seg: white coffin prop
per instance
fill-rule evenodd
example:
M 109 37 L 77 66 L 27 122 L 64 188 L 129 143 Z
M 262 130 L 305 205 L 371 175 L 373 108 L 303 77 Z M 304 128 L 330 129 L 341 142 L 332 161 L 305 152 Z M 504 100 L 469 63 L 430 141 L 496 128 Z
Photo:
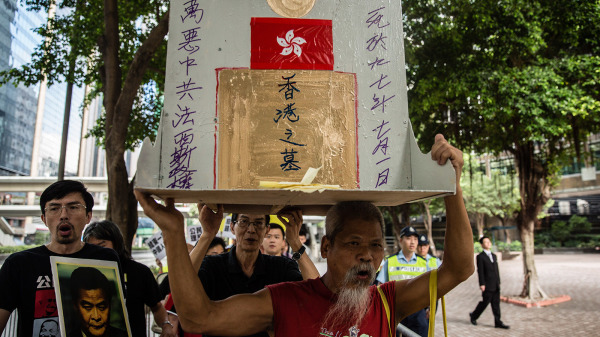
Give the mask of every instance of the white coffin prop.
M 285 205 L 299 206 L 308 214 L 324 214 L 331 204 L 346 200 L 367 200 L 379 205 L 396 205 L 455 192 L 455 175 L 450 163 L 440 166 L 419 150 L 414 138 L 408 113 L 400 1 L 217 0 L 199 1 L 171 0 L 170 24 L 164 109 L 156 142 L 144 141 L 138 164 L 136 187 L 162 198 L 174 197 L 177 202 L 201 202 L 224 205 L 227 212 L 255 212 L 272 214 Z M 308 187 L 322 190 L 309 193 L 300 183 L 310 167 L 320 169 Z M 278 188 L 260 188 L 261 183 L 269 187 L 281 182 L 295 183 L 306 191 L 294 191 Z

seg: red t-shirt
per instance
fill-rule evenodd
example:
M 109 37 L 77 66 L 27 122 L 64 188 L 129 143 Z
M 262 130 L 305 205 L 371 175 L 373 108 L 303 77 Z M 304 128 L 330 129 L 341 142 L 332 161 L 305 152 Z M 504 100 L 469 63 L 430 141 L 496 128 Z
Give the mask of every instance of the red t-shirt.
M 370 337 L 388 336 L 390 330 L 385 310 L 375 285 L 370 287 L 371 301 L 370 307 L 354 335 L 347 330 L 341 331 L 333 327 L 321 327 L 322 321 L 330 306 L 334 303 L 336 296 L 323 284 L 321 278 L 297 282 L 283 283 L 267 286 L 271 294 L 274 314 L 274 328 L 276 336 L 296 337 L 320 337 L 324 336 L 335 337 L 351 336 Z M 380 285 L 387 299 L 390 312 L 390 320 L 393 327 L 395 327 L 395 313 L 394 309 L 395 289 L 394 281 Z

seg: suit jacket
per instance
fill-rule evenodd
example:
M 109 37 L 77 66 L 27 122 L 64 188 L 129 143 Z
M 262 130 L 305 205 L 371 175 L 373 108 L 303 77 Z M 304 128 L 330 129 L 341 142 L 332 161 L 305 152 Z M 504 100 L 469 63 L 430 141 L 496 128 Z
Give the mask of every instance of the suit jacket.
M 500 289 L 500 281 L 497 256 L 493 252 L 492 255 L 494 262 L 492 263 L 489 258 L 485 252 L 481 252 L 481 253 L 477 255 L 477 266 L 479 281 L 480 286 L 484 285 L 486 291 L 496 291 Z

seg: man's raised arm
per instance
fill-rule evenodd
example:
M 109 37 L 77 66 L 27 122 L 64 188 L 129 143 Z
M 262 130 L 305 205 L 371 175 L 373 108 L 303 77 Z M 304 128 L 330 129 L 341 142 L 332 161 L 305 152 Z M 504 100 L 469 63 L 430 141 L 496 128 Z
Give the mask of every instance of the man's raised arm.
M 444 198 L 446 210 L 446 229 L 444 251 L 444 260 L 438 271 L 437 293 L 440 298 L 474 273 L 472 231 L 464 203 L 460 182 L 460 177 L 464 162 L 462 156 L 462 152 L 449 144 L 442 135 L 437 134 L 431 153 L 432 159 L 443 166 L 449 159 L 456 172 L 456 194 Z M 429 304 L 429 279 L 430 271 L 412 280 L 396 281 L 396 320 L 400 320 L 404 317 L 425 307 Z
M 298 252 L 303 245 L 299 237 L 299 232 L 303 222 L 302 210 L 291 208 L 287 209 L 285 208 L 277 214 L 278 218 L 286 227 L 287 241 L 294 252 Z M 304 280 L 318 278 L 320 275 L 316 267 L 308 255 L 309 254 L 302 254 L 300 258 L 297 262 L 303 278 Z
M 247 335 L 265 330 L 272 324 L 273 310 L 269 291 L 265 289 L 253 294 L 236 295 L 222 301 L 214 302 L 209 299 L 192 265 L 187 249 L 185 240 L 183 215 L 175 208 L 173 199 L 167 199 L 164 206 L 159 204 L 148 194 L 136 190 L 135 194 L 146 215 L 152 219 L 162 230 L 169 268 L 169 278 L 173 299 L 177 308 L 180 322 L 185 331 L 203 333 L 214 335 Z M 204 213 L 207 221 L 220 223 L 223 216 L 221 209 L 216 213 Z M 241 320 L 245 324 L 238 324 Z
M 204 258 L 209 248 L 210 244 L 218 232 L 219 231 L 223 216 L 223 209 L 220 204 L 218 210 L 215 214 L 207 205 L 198 203 L 197 205 L 199 212 L 199 220 L 202 226 L 202 233 L 195 246 L 189 254 L 190 256 L 194 271 L 197 273 L 201 266 Z

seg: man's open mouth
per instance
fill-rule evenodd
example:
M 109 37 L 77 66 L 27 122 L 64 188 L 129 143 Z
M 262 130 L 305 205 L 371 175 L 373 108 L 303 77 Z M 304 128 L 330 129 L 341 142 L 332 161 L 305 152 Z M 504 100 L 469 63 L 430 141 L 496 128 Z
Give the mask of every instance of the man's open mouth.
M 66 223 L 59 225 L 58 229 L 59 233 L 59 234 L 64 236 L 68 235 L 72 232 L 73 228 L 70 224 Z

